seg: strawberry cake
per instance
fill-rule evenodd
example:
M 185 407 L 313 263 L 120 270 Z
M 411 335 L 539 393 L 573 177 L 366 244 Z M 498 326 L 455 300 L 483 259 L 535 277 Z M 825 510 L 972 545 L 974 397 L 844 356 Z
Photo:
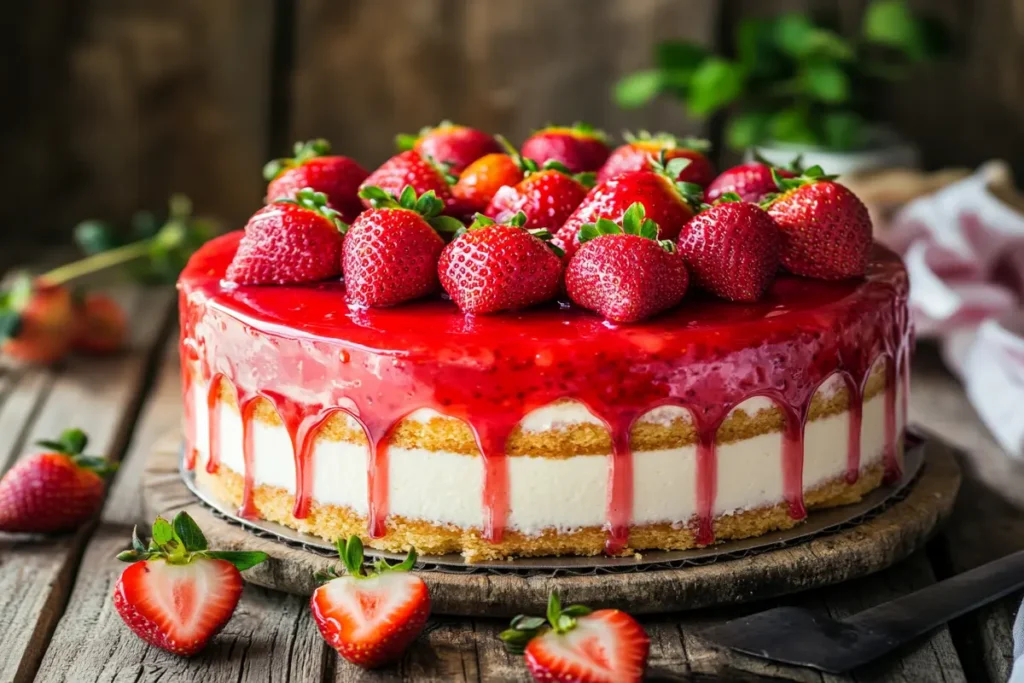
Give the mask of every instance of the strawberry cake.
M 898 256 L 871 242 L 867 213 L 850 192 L 814 168 L 799 175 L 773 173 L 764 209 L 729 193 L 712 207 L 700 203 L 677 161 L 649 154 L 645 167 L 610 176 L 578 198 L 568 218 L 531 208 L 563 204 L 527 191 L 514 216 L 462 216 L 443 160 L 417 152 L 414 145 L 363 180 L 358 193 L 365 208 L 349 227 L 332 207 L 338 189 L 318 184 L 326 158 L 351 167 L 351 160 L 319 154 L 317 173 L 302 177 L 307 160 L 284 160 L 273 173 L 292 173 L 291 191 L 259 210 L 245 229 L 211 240 L 194 255 L 179 280 L 186 461 L 202 491 L 237 506 L 244 517 L 274 521 L 332 541 L 357 533 L 373 549 L 463 554 L 469 562 L 523 556 L 620 554 L 651 549 L 687 549 L 793 527 L 816 508 L 852 503 L 901 472 L 912 332 L 907 315 L 908 278 Z M 531 160 L 506 151 L 523 174 L 494 189 L 507 194 L 549 170 L 566 176 L 544 188 L 590 183 L 531 146 Z M 460 158 L 466 172 L 481 172 L 474 159 Z M 478 144 L 481 159 L 502 154 Z M 461 129 L 451 124 L 423 135 Z

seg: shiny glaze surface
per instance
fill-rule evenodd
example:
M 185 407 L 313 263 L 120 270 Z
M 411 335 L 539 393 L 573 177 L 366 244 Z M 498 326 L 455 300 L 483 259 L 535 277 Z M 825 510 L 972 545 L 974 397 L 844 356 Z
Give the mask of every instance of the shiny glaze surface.
M 865 279 L 836 283 L 780 275 L 762 302 L 740 305 L 689 295 L 677 309 L 637 325 L 615 327 L 588 312 L 554 303 L 517 313 L 467 318 L 450 301 L 426 300 L 389 309 L 353 310 L 347 306 L 340 281 L 304 286 L 234 287 L 221 281 L 242 233 L 230 233 L 207 244 L 193 258 L 179 280 L 187 439 L 194 459 L 195 437 L 190 395 L 195 366 L 215 405 L 222 377 L 237 391 L 247 441 L 250 406 L 261 396 L 274 404 L 292 439 L 296 460 L 296 517 L 308 513 L 312 447 L 318 427 L 335 411 L 345 411 L 360 423 L 372 447 L 368 477 L 371 537 L 383 536 L 388 512 L 387 443 L 390 430 L 408 414 L 425 406 L 469 423 L 484 459 L 485 538 L 500 541 L 508 512 L 508 476 L 504 445 L 515 426 L 529 411 L 566 397 L 581 401 L 608 426 L 612 438 L 607 515 L 607 551 L 615 553 L 626 547 L 632 508 L 632 459 L 628 435 L 636 419 L 658 405 L 675 404 L 690 409 L 698 434 L 697 495 L 699 514 L 692 522 L 700 544 L 714 542 L 711 513 L 716 491 L 715 434 L 732 407 L 757 394 L 773 399 L 784 413 L 783 466 L 787 501 L 793 518 L 804 518 L 802 477 L 804 424 L 814 391 L 833 373 L 840 373 L 852 391 L 851 425 L 858 423 L 864 386 L 874 362 L 882 356 L 895 360 L 887 364 L 885 462 L 890 477 L 898 473 L 896 402 L 897 377 L 905 383 L 912 333 L 907 320 L 907 277 L 899 258 L 878 246 Z M 849 445 L 848 479 L 855 480 L 859 471 L 859 429 Z M 252 468 L 247 466 L 243 513 L 252 514 Z M 208 468 L 217 469 L 219 457 L 211 448 Z M 210 436 L 218 429 L 211 409 Z

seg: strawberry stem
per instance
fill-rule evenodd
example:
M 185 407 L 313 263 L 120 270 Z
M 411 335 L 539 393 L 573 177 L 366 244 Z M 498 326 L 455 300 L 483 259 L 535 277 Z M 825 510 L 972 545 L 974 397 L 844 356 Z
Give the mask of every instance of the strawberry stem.
M 83 276 L 138 259 L 147 255 L 152 244 L 160 235 L 92 255 L 80 260 L 65 264 L 41 275 L 39 279 L 49 285 L 60 285 Z

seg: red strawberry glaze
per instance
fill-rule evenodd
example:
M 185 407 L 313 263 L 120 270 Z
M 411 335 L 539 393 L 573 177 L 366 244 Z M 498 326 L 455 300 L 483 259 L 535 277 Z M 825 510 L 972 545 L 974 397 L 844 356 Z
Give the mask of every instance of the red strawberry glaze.
M 218 428 L 214 417 L 220 377 L 234 386 L 242 415 L 250 421 L 249 407 L 259 396 L 269 400 L 281 416 L 296 452 L 296 518 L 306 516 L 310 503 L 312 448 L 317 430 L 332 413 L 343 410 L 360 424 L 371 446 L 368 486 L 371 537 L 383 536 L 388 513 L 387 440 L 392 428 L 416 408 L 428 407 L 469 423 L 484 459 L 484 537 L 496 542 L 502 538 L 508 513 L 509 485 L 504 446 L 513 429 L 528 412 L 562 398 L 579 400 L 608 425 L 612 440 L 607 511 L 607 552 L 620 552 L 627 544 L 634 502 L 629 429 L 640 416 L 658 405 L 681 405 L 691 412 L 697 432 L 697 519 L 693 521 L 700 544 L 713 543 L 712 513 L 717 489 L 716 431 L 733 408 L 754 395 L 772 398 L 787 417 L 782 439 L 785 494 L 792 517 L 803 518 L 803 428 L 814 391 L 835 372 L 841 374 L 851 392 L 851 425 L 856 427 L 867 379 L 877 358 L 887 357 L 885 463 L 889 478 L 899 473 L 895 382 L 902 381 L 905 404 L 912 331 L 906 314 L 907 276 L 897 256 L 877 246 L 864 279 L 830 282 L 780 275 L 762 300 L 753 304 L 728 303 L 698 295 L 688 297 L 679 308 L 638 325 L 616 327 L 583 310 L 553 304 L 515 313 L 475 317 L 463 316 L 450 301 L 424 300 L 389 309 L 348 310 L 341 282 L 271 287 L 235 287 L 221 281 L 242 233 L 231 233 L 209 243 L 194 256 L 179 280 L 185 386 L 194 386 L 196 372 L 209 389 L 211 447 Z M 860 470 L 859 432 L 849 440 L 848 478 L 854 481 Z M 247 444 L 244 513 L 253 514 L 251 442 Z M 195 424 L 186 424 L 189 453 L 194 449 Z M 216 471 L 220 458 L 211 448 L 208 469 Z

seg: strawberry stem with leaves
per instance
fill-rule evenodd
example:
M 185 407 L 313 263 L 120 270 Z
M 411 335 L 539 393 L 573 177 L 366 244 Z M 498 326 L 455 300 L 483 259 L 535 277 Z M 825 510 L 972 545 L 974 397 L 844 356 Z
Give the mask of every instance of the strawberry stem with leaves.
M 117 557 L 120 561 L 135 562 L 143 560 L 162 559 L 173 565 L 186 565 L 197 559 L 219 559 L 228 561 L 241 572 L 268 560 L 268 554 L 258 551 L 218 551 L 208 549 L 207 540 L 199 527 L 187 513 L 183 511 L 177 514 L 171 523 L 159 516 L 154 522 L 152 529 L 152 537 L 147 545 L 139 536 L 137 526 L 132 532 L 132 548 L 119 553 Z
M 314 574 L 315 579 L 322 583 L 347 575 L 357 579 L 365 579 L 389 572 L 401 572 L 411 570 L 416 563 L 417 555 L 415 548 L 410 549 L 405 559 L 400 563 L 392 565 L 382 558 L 376 559 L 372 564 L 372 568 L 369 572 L 364 565 L 364 549 L 362 541 L 356 534 L 347 539 L 341 538 L 336 539 L 335 545 L 344 568 L 344 573 L 340 573 L 336 567 L 330 567 L 323 571 Z
M 529 641 L 549 630 L 553 630 L 557 633 L 566 633 L 576 628 L 576 619 L 591 614 L 591 609 L 583 605 L 572 605 L 563 608 L 557 592 L 552 591 L 549 596 L 546 614 L 546 618 L 527 615 L 518 615 L 510 622 L 510 627 L 499 634 L 499 638 L 503 641 L 509 653 L 522 655 Z
M 88 436 L 84 431 L 78 428 L 70 428 L 63 431 L 57 439 L 43 440 L 36 441 L 37 445 L 52 452 L 68 456 L 79 467 L 91 471 L 103 478 L 117 470 L 118 464 L 110 461 L 102 457 L 87 455 L 83 453 L 88 443 Z

